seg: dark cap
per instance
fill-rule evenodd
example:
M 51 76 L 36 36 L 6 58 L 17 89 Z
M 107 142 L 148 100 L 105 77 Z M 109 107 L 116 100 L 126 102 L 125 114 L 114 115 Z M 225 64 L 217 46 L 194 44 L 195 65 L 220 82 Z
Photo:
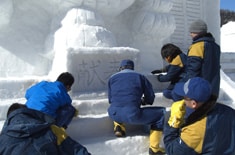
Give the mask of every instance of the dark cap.
M 206 80 L 200 77 L 195 77 L 190 79 L 185 83 L 180 83 L 176 84 L 174 90 L 175 88 L 175 93 L 181 96 L 186 97 L 187 97 L 194 100 L 198 102 L 205 102 L 210 98 L 212 91 L 210 83 Z
M 120 67 L 125 68 L 135 69 L 134 68 L 134 62 L 132 60 L 126 59 L 124 60 L 122 60 L 120 64 Z

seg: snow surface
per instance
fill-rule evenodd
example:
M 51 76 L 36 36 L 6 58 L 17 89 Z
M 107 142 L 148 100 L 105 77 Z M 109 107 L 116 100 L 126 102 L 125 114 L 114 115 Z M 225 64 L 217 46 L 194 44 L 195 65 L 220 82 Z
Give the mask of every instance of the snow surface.
M 105 1 L 95 0 L 69 0 L 65 1 L 53 0 L 1 0 L 0 5 L 0 55 L 1 59 L 0 66 L 0 127 L 3 125 L 8 107 L 14 102 L 25 103 L 24 94 L 26 89 L 36 82 L 43 80 L 54 80 L 57 75 L 62 71 L 68 70 L 75 73 L 76 82 L 72 89 L 71 96 L 73 100 L 73 105 L 79 109 L 79 116 L 73 120 L 67 131 L 70 136 L 75 139 L 83 145 L 94 155 L 143 155 L 148 154 L 148 148 L 149 142 L 147 130 L 145 126 L 137 126 L 127 125 L 127 137 L 123 138 L 116 138 L 113 134 L 113 125 L 107 114 L 108 102 L 106 89 L 106 82 L 109 76 L 116 71 L 120 60 L 124 58 L 130 58 L 135 61 L 137 70 L 145 74 L 151 81 L 157 91 L 154 106 L 164 106 L 169 109 L 172 101 L 164 98 L 160 92 L 164 85 L 155 81 L 154 77 L 149 74 L 150 70 L 164 65 L 158 51 L 163 43 L 170 41 L 175 42 L 179 41 L 171 37 L 172 34 L 181 34 L 182 31 L 178 31 L 180 23 L 176 23 L 184 20 L 182 29 L 186 29 L 188 25 L 187 20 L 192 21 L 193 18 L 180 17 L 180 11 L 186 12 L 188 10 L 174 10 L 174 6 L 186 6 L 191 4 L 190 11 L 196 9 L 200 12 L 199 17 L 214 17 L 205 19 L 208 23 L 208 28 L 215 36 L 217 43 L 221 39 L 221 48 L 222 52 L 235 53 L 235 48 L 234 44 L 235 36 L 235 22 L 230 22 L 221 28 L 221 38 L 218 36 L 219 16 L 215 16 L 215 12 L 219 12 L 219 0 L 197 1 L 193 1 L 186 5 L 187 0 L 153 0 L 149 1 L 141 0 L 109 0 Z M 235 108 L 235 82 L 221 70 L 221 89 L 219 99 L 221 102 Z M 187 31 L 183 32 L 183 39 L 185 47 L 191 42 Z M 232 53 L 230 68 L 233 68 L 235 56 Z M 205 3 L 211 3 L 211 5 L 205 5 Z M 212 6 L 209 10 L 206 6 Z M 228 75 L 234 76 L 234 73 Z
M 235 41 L 235 22 L 229 21 L 231 22 L 229 22 L 221 27 L 221 51 L 226 52 L 234 52 L 235 50 L 235 45 L 231 43 L 234 39 Z

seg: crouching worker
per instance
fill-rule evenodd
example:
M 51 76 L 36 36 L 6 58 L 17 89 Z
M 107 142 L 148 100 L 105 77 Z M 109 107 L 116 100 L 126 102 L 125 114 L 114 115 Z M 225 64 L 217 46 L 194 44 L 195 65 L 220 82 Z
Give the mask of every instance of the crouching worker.
M 26 104 L 28 108 L 40 111 L 56 119 L 56 125 L 62 127 L 66 129 L 69 124 L 74 116 L 76 116 L 78 112 L 72 105 L 72 101 L 68 93 L 71 89 L 72 86 L 74 82 L 74 78 L 72 74 L 67 72 L 64 72 L 59 75 L 56 81 L 52 82 L 44 81 L 38 83 L 30 88 L 26 91 L 25 98 L 27 99 Z
M 3 155 L 64 155 L 90 155 L 86 148 L 71 138 L 67 135 L 64 129 L 54 125 L 54 119 L 47 115 L 41 112 L 34 110 L 26 108 L 26 105 L 15 103 L 9 107 L 7 114 L 7 118 L 2 129 L 0 136 L 0 154 Z
M 158 70 L 155 70 L 150 73 L 155 74 L 162 73 L 156 76 L 159 82 L 170 82 L 169 86 L 165 89 L 163 91 L 163 96 L 174 101 L 177 101 L 182 99 L 182 97 L 175 94 L 173 90 L 176 83 L 180 82 L 185 75 L 186 65 L 187 59 L 187 55 L 183 53 L 180 49 L 180 48 L 173 44 L 169 43 L 163 46 L 161 50 L 161 55 L 164 60 L 168 63 L 168 65 L 162 69 Z M 165 75 L 161 74 L 163 73 L 167 73 Z
M 110 118 L 114 121 L 114 134 L 118 137 L 122 137 L 126 135 L 125 123 L 126 124 L 147 125 L 151 125 L 150 137 L 149 155 L 158 155 L 165 154 L 164 149 L 159 146 L 161 140 L 164 121 L 164 117 L 165 109 L 164 107 L 143 107 L 140 105 L 152 105 L 155 99 L 155 95 L 151 84 L 146 77 L 134 71 L 134 62 L 131 60 L 122 60 L 120 66 L 119 72 L 111 76 L 108 83 L 108 97 L 110 105 L 108 109 L 108 113 Z M 141 97 L 144 95 L 144 98 Z
M 180 83 L 175 85 L 176 92 L 179 95 L 184 97 L 184 100 L 178 101 L 172 104 L 170 115 L 169 119 L 166 119 L 164 130 L 164 142 L 167 154 L 168 155 L 231 155 L 235 154 L 235 114 L 235 110 L 223 104 L 217 103 L 216 100 L 217 96 L 211 95 L 212 91 L 210 83 L 204 79 L 199 77 L 195 77 L 190 79 L 185 83 Z M 192 113 L 185 117 L 186 111 L 186 106 L 193 109 Z

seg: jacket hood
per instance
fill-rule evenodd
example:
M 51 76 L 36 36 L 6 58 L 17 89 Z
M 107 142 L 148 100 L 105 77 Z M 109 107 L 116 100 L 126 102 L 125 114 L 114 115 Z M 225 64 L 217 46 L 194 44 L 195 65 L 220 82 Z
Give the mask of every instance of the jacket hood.
M 49 126 L 53 124 L 55 120 L 49 116 L 42 113 L 38 111 L 26 108 L 20 108 L 22 109 L 18 109 L 9 114 L 9 115 L 4 124 L 2 131 L 2 133 L 4 133 L 10 136 L 19 138 L 23 138 L 28 137 L 39 132 L 43 132 L 43 130 L 48 129 Z

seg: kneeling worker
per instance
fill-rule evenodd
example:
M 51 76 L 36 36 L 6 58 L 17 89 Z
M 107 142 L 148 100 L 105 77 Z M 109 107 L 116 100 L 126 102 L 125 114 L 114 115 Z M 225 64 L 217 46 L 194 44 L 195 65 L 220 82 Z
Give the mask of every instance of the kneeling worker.
M 108 109 L 108 113 L 110 118 L 114 121 L 114 132 L 117 137 L 122 137 L 126 135 L 126 130 L 124 124 L 147 125 L 151 126 L 150 134 L 150 138 L 149 155 L 160 155 L 165 154 L 164 149 L 159 146 L 161 140 L 164 121 L 165 107 L 141 107 L 141 105 L 152 105 L 154 101 L 155 97 L 155 93 L 154 92 L 151 84 L 144 75 L 142 75 L 134 71 L 134 62 L 131 60 L 123 60 L 121 62 L 119 72 L 111 76 L 108 83 L 108 97 L 110 105 Z

